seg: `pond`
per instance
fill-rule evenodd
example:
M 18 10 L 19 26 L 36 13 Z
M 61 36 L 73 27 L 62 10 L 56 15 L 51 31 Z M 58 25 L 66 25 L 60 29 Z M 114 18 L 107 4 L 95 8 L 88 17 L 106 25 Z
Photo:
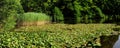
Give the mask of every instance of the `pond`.
M 118 36 L 120 38 L 120 36 L 118 35 L 112 35 L 108 36 L 101 36 L 100 39 L 101 44 L 101 48 L 114 48 L 112 47 L 117 48 L 119 48 L 120 46 L 119 47 L 120 41 L 120 39 L 118 41 Z M 118 42 L 119 42 L 119 43 L 118 44 Z
M 113 48 L 120 48 L 120 34 L 118 38 L 118 39 L 113 46 Z

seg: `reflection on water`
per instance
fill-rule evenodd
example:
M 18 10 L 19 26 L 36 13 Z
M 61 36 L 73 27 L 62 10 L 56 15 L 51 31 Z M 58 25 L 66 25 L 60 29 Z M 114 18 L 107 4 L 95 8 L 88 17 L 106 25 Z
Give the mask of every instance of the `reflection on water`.
M 113 47 L 114 48 L 120 48 L 120 34 L 118 38 L 118 39 L 115 43 Z

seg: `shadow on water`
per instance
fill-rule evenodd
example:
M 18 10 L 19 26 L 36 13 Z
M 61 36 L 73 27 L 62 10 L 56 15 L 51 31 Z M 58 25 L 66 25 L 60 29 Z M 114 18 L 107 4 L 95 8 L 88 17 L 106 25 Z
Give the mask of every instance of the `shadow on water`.
M 118 39 L 118 35 L 113 35 L 109 36 L 101 36 L 100 39 L 101 44 L 101 48 L 113 48 L 113 47 L 115 43 Z
M 116 31 L 112 33 L 112 35 L 109 36 L 102 36 L 100 37 L 100 42 L 101 42 L 101 48 L 113 48 L 113 46 L 116 46 L 117 44 L 116 44 L 119 41 L 120 35 L 119 35 L 120 34 L 120 28 L 119 27 L 113 28 L 114 31 Z M 120 47 L 117 47 L 117 48 L 120 48 Z M 116 48 L 114 47 L 114 48 Z
M 67 24 L 76 24 L 76 19 L 74 13 L 75 12 L 70 9 L 66 7 L 63 9 L 64 19 L 64 23 Z

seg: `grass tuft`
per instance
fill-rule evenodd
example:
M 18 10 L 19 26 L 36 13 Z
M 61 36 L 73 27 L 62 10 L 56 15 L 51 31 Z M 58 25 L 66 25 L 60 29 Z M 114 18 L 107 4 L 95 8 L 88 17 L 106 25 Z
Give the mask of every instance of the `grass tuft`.
M 31 12 L 26 12 L 28 13 L 24 13 L 23 15 L 18 17 L 19 20 L 23 22 L 31 22 L 44 21 L 50 21 L 50 16 L 47 15 L 43 13 L 39 13 Z

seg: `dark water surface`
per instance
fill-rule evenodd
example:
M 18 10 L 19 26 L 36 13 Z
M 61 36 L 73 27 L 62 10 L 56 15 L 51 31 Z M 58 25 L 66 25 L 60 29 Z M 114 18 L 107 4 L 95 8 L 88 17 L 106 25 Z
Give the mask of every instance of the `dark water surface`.
M 114 45 L 114 48 L 119 48 L 120 48 L 120 44 L 120 40 L 118 40 L 118 36 L 120 37 L 119 35 L 110 35 L 112 36 L 101 36 L 100 38 L 101 42 L 100 40 L 101 44 L 101 48 L 113 48 Z M 118 44 L 118 42 L 119 42 L 119 43 Z M 119 46 L 119 47 L 118 47 L 118 46 Z
M 113 48 L 120 48 L 120 34 L 118 38 L 118 39 L 113 46 Z

